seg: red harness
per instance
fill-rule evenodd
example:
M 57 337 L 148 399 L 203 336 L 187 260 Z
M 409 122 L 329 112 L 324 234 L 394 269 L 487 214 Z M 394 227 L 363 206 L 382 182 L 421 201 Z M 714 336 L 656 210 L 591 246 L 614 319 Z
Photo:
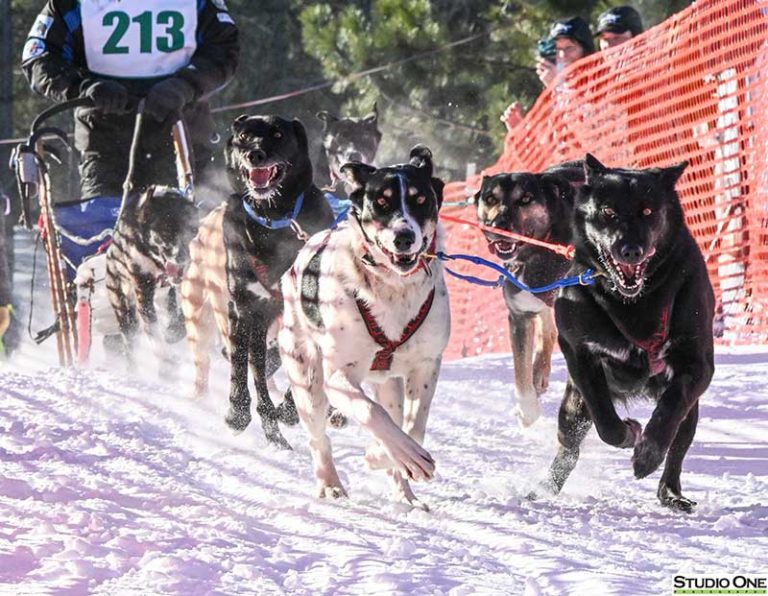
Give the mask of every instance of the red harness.
M 249 258 L 255 276 L 257 280 L 276 301 L 282 302 L 283 298 L 279 284 L 276 288 L 270 288 L 268 277 L 268 268 L 264 263 L 254 256 L 250 254 Z
M 634 344 L 640 348 L 646 351 L 649 360 L 650 370 L 652 376 L 659 374 L 665 370 L 666 365 L 662 356 L 662 350 L 668 338 L 669 332 L 669 321 L 670 307 L 665 305 L 660 316 L 659 326 L 656 331 L 647 340 L 634 340 Z
M 434 299 L 435 289 L 433 288 L 419 310 L 416 316 L 408 322 L 398 341 L 392 341 L 386 336 L 368 307 L 360 298 L 356 298 L 357 307 L 365 323 L 368 333 L 372 338 L 382 349 L 376 352 L 373 362 L 370 368 L 371 371 L 383 371 L 390 370 L 395 350 L 405 343 L 421 326 L 429 313 Z

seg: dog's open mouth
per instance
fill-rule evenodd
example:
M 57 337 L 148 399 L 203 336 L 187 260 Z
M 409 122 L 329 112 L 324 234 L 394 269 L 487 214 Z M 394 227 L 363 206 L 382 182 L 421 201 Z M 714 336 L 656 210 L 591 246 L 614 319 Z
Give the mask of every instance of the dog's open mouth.
M 604 265 L 610 277 L 620 294 L 627 298 L 633 298 L 639 295 L 643 288 L 646 280 L 645 276 L 649 262 L 655 251 L 651 251 L 648 255 L 641 263 L 629 264 L 618 261 L 609 253 L 609 251 L 600 250 L 600 259 Z
M 503 260 L 511 260 L 515 255 L 518 248 L 518 243 L 507 239 L 498 239 L 489 242 L 488 247 L 489 251 L 500 259 Z
M 413 272 L 419 265 L 420 258 L 423 254 L 427 247 L 427 238 L 424 238 L 422 246 L 419 251 L 412 253 L 399 253 L 390 251 L 383 247 L 377 238 L 376 244 L 379 249 L 389 260 L 393 268 L 401 274 L 407 274 Z
M 273 165 L 258 167 L 254 167 L 244 170 L 244 176 L 248 179 L 250 187 L 257 191 L 267 191 L 273 189 L 281 182 L 285 172 L 284 166 L 280 164 L 271 164 Z

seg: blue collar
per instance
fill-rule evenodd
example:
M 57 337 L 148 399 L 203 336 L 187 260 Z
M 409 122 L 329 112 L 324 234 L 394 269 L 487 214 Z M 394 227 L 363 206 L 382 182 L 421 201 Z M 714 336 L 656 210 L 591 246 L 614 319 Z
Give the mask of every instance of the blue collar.
M 251 205 L 244 198 L 242 201 L 243 207 L 246 213 L 253 221 L 266 228 L 274 230 L 289 227 L 294 220 L 298 217 L 303 205 L 304 193 L 301 193 L 296 200 L 295 206 L 292 213 L 289 217 L 285 217 L 281 219 L 271 220 L 260 216 L 256 213 Z

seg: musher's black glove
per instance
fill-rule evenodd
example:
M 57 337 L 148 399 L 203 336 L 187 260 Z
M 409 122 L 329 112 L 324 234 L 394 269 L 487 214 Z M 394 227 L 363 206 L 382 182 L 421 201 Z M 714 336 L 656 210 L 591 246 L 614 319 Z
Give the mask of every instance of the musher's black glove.
M 94 81 L 90 80 L 84 82 L 81 88 L 80 96 L 91 99 L 95 108 L 105 113 L 120 113 L 126 110 L 129 98 L 127 89 L 121 84 L 115 81 L 105 80 L 100 80 Z
M 189 103 L 195 99 L 195 91 L 193 86 L 183 78 L 171 77 L 154 85 L 150 90 L 147 96 L 144 109 L 144 113 L 159 122 L 164 122 L 171 114 L 178 113 Z

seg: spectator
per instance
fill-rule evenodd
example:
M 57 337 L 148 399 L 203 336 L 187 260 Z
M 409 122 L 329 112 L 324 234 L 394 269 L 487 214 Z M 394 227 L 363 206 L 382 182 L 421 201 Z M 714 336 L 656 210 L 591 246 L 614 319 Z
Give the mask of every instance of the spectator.
M 578 60 L 593 53 L 595 49 L 592 33 L 586 21 L 579 17 L 570 18 L 556 21 L 551 27 L 550 36 L 555 41 L 556 54 L 554 63 L 542 57 L 537 57 L 536 72 L 545 87 L 549 87 L 559 72 Z M 523 118 L 522 109 L 516 101 L 506 109 L 501 117 L 508 130 L 512 130 Z
M 596 33 L 599 45 L 601 51 L 618 45 L 640 34 L 644 30 L 640 14 L 630 6 L 625 5 L 612 8 L 604 12 L 598 17 L 598 21 Z

